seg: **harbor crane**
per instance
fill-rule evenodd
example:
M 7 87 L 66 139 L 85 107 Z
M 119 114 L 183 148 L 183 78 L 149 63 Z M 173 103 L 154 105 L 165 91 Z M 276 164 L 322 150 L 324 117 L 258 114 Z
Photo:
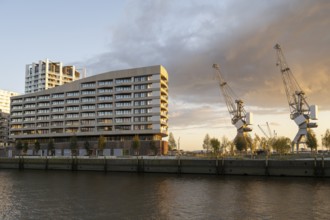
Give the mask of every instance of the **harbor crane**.
M 309 105 L 306 99 L 305 94 L 299 85 L 287 64 L 280 45 L 276 44 L 274 48 L 277 54 L 277 61 L 276 65 L 279 67 L 284 85 L 287 98 L 290 110 L 290 118 L 296 123 L 298 127 L 298 131 L 293 141 L 296 146 L 297 153 L 299 149 L 299 145 L 303 143 L 303 139 L 307 139 L 307 134 L 309 129 L 317 127 L 317 123 L 310 122 L 310 120 L 317 120 L 317 113 L 318 109 L 317 105 Z M 294 146 L 292 146 L 292 151 L 294 151 Z
M 251 130 L 253 129 L 248 126 L 252 124 L 252 113 L 247 113 L 244 108 L 243 102 L 242 100 L 237 98 L 237 97 L 224 79 L 220 71 L 220 68 L 218 64 L 213 64 L 213 66 L 212 66 L 215 70 L 217 74 L 216 75 L 221 91 L 223 95 L 229 112 L 231 117 L 231 123 L 236 127 L 237 131 L 237 136 L 241 136 L 245 137 L 247 133 L 253 131 Z

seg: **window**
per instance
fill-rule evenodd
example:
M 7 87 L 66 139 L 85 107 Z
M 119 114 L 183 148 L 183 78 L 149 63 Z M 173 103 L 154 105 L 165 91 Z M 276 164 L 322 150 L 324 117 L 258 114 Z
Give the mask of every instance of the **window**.
M 93 127 L 83 127 L 79 130 L 82 132 L 93 132 L 95 128 Z
M 54 101 L 53 100 L 52 105 L 64 105 L 64 101 Z
M 116 110 L 115 114 L 116 112 L 116 115 L 124 115 L 131 114 L 131 110 L 129 109 L 130 110 L 126 109 L 122 109 L 124 110 Z
M 58 94 L 54 94 L 53 93 L 52 98 L 63 98 L 64 97 L 64 93 L 56 93 Z
M 152 104 L 152 101 L 150 100 L 142 100 L 140 101 L 135 101 L 134 104 L 135 106 L 139 106 L 150 105 Z
M 116 92 L 121 91 L 126 91 L 131 90 L 131 86 L 119 86 L 115 88 L 115 90 Z
M 131 118 L 115 118 L 115 122 L 118 123 L 124 123 L 131 122 Z
M 112 96 L 99 96 L 98 99 L 100 101 L 105 101 L 112 100 Z
M 49 120 L 49 116 L 39 116 L 38 115 L 37 120 Z
M 39 95 L 38 100 L 47 100 L 51 97 L 49 95 L 45 95 L 44 96 L 40 96 Z
M 30 98 L 25 98 L 26 103 L 27 102 L 31 101 L 35 101 L 36 100 L 35 97 L 28 97 Z
M 79 114 L 77 113 L 74 113 L 70 114 L 66 114 L 66 117 L 69 118 L 78 118 L 79 116 Z
M 112 93 L 112 89 L 106 88 L 108 89 L 98 89 L 98 93 Z
M 101 118 L 103 119 L 98 119 L 97 122 L 102 124 L 105 123 L 103 124 L 112 123 L 112 119 L 110 118 Z
M 48 109 L 40 109 L 36 112 L 39 114 L 45 114 L 50 112 L 50 110 Z
M 37 106 L 34 104 L 28 104 L 23 106 L 25 107 L 23 108 L 35 108 Z
M 49 123 L 47 122 L 43 122 L 41 123 L 37 123 L 36 126 L 39 127 L 48 127 L 49 125 Z
M 141 125 L 134 125 L 134 130 L 152 130 L 152 125 L 151 124 L 143 125 L 145 124 Z
M 116 102 L 115 105 L 117 107 L 131 106 L 131 102 Z
M 136 85 L 134 86 L 134 90 L 140 90 L 149 89 L 151 86 L 151 84 L 139 84 L 141 85 Z
M 141 98 L 151 96 L 151 93 L 147 92 L 143 92 L 139 93 L 135 93 L 134 96 L 136 98 Z
M 92 95 L 96 93 L 95 90 L 84 90 L 80 93 L 83 95 Z
M 16 119 L 11 119 L 12 122 L 22 122 L 23 121 L 21 118 L 14 118 Z M 28 121 L 26 120 L 25 120 L 26 118 L 24 120 L 25 121 Z M 33 117 L 33 119 L 34 119 L 34 118 Z
M 90 120 L 86 119 L 88 120 L 84 119 L 86 120 L 81 120 L 81 125 L 94 125 L 95 124 L 95 120 L 93 119 Z
M 131 126 L 129 125 L 116 125 L 115 128 L 115 130 L 131 130 Z
M 83 114 L 82 112 L 82 117 L 95 117 L 95 112 L 84 112 Z
M 75 121 L 69 120 L 71 121 L 66 121 L 66 125 L 69 126 L 78 126 L 79 125 L 79 121 Z
M 142 108 L 140 109 L 134 109 L 134 114 L 144 114 L 149 113 L 153 110 L 150 108 Z
M 64 124 L 64 122 L 62 121 L 58 121 L 60 122 L 52 122 L 51 125 L 56 127 L 57 126 L 63 126 Z
M 101 103 L 103 104 L 98 104 L 98 108 L 102 109 L 103 108 L 112 108 L 112 103 Z
M 65 102 L 67 102 L 67 104 L 79 103 L 79 99 L 69 99 Z
M 62 107 L 58 107 L 60 108 L 52 108 L 52 112 L 63 112 L 64 110 L 64 108 Z
M 24 101 L 21 99 L 15 99 L 17 100 L 12 100 L 12 103 L 20 103 Z
M 112 115 L 112 111 L 99 111 L 98 114 L 98 116 L 105 116 Z
M 105 86 L 112 85 L 112 80 L 107 80 L 105 81 L 99 81 L 98 84 L 100 86 Z
M 132 82 L 131 77 L 127 78 L 122 78 L 116 79 L 115 83 L 116 81 L 116 84 L 127 83 L 131 83 Z
M 151 76 L 137 76 L 139 77 L 134 77 L 134 81 L 137 82 L 147 81 L 151 79 Z
M 39 104 L 38 102 L 38 107 L 45 107 L 50 106 L 49 102 L 40 102 Z
M 75 96 L 79 96 L 80 92 L 79 94 L 79 91 L 75 91 L 73 92 L 68 92 L 67 95 L 68 97 Z
M 118 94 L 120 95 L 116 95 L 115 98 L 118 99 L 130 99 L 132 97 L 131 94 Z
M 57 115 L 52 115 L 52 119 L 63 119 L 64 117 L 64 115 L 59 114 Z
M 145 122 L 153 120 L 152 119 L 152 117 L 143 116 L 141 117 L 134 117 L 134 122 Z
M 81 86 L 82 88 L 86 88 L 95 87 L 95 82 L 89 82 L 87 83 L 82 83 Z
M 24 114 L 21 112 L 15 112 L 11 114 L 13 115 L 11 116 L 20 116 Z
M 89 98 L 91 97 L 87 98 L 82 98 L 81 101 L 84 102 L 95 102 L 96 101 L 95 98 Z
M 26 115 L 31 114 L 35 114 L 35 111 L 33 110 L 27 110 L 29 111 L 25 111 L 24 114 Z
M 79 111 L 79 109 L 80 111 L 79 106 L 70 106 L 66 108 L 68 112 L 69 111 Z
M 82 105 L 81 108 L 82 110 L 95 109 L 95 105 Z

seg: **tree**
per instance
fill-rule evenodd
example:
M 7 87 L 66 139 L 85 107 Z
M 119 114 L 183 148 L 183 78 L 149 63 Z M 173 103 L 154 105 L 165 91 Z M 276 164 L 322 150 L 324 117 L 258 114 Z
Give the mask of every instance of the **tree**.
M 23 147 L 22 141 L 20 140 L 17 141 L 15 146 L 16 150 L 21 151 Z
M 84 143 L 84 147 L 88 156 L 90 155 L 90 143 L 86 140 Z
M 255 152 L 257 148 L 261 147 L 260 146 L 260 143 L 261 139 L 260 138 L 256 133 L 255 136 L 253 140 L 252 139 L 251 152 Z
M 48 145 L 47 146 L 48 154 L 49 156 L 49 151 L 53 157 L 54 154 L 55 156 L 54 147 L 54 143 L 53 139 L 49 139 Z
M 327 129 L 323 137 L 322 138 L 322 145 L 325 146 L 329 151 L 330 149 L 330 130 L 328 129 Z
M 314 132 L 312 131 L 314 130 L 308 129 L 307 133 L 306 142 L 307 147 L 311 149 L 311 151 L 315 150 L 316 151 L 317 149 L 317 145 L 318 147 L 316 136 Z
M 78 143 L 76 135 L 72 136 L 70 138 L 70 148 L 73 155 L 77 155 Z
M 140 141 L 139 136 L 137 135 L 135 135 L 132 142 L 132 147 L 136 155 L 139 155 Z
M 105 147 L 106 143 L 106 138 L 104 136 L 100 136 L 98 140 L 98 150 L 102 152 L 102 154 Z
M 23 153 L 26 154 L 28 149 L 28 142 L 25 141 L 23 145 Z
M 248 138 L 244 136 L 236 136 L 234 140 L 234 144 L 235 144 L 237 150 L 240 151 L 247 151 L 248 147 L 250 146 L 251 140 Z
M 168 144 L 169 150 L 171 150 L 175 149 L 177 145 L 176 146 L 176 142 L 172 133 L 171 131 L 169 135 Z
M 230 147 L 230 142 L 226 136 L 223 136 L 221 139 L 221 141 L 220 148 L 222 152 L 226 152 L 228 147 Z
M 205 149 L 208 154 L 209 151 L 211 146 L 210 145 L 210 139 L 209 134 L 206 134 L 206 135 L 203 142 L 203 149 Z
M 273 149 L 277 151 L 276 152 L 280 154 L 280 155 L 290 152 L 291 146 L 291 142 L 290 138 L 284 137 L 278 137 L 273 139 Z
M 34 144 L 34 149 L 36 153 L 37 155 L 40 149 L 40 144 L 38 140 L 36 140 Z
M 211 138 L 210 140 L 210 144 L 212 148 L 213 153 L 216 155 L 219 153 L 220 143 L 220 141 L 216 138 Z
M 157 155 L 157 148 L 155 142 L 156 141 L 151 140 L 149 144 L 150 148 L 150 150 L 154 153 L 152 154 Z

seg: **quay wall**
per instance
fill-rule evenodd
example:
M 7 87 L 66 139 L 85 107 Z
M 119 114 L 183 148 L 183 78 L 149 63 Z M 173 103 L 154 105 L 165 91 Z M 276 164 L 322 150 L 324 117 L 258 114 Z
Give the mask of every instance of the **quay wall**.
M 60 170 L 83 171 L 125 172 L 158 173 L 193 174 L 228 175 L 243 175 L 266 176 L 290 176 L 313 177 L 330 177 L 330 160 L 324 160 L 323 158 L 303 160 L 276 160 L 238 159 L 193 159 L 173 158 L 169 159 L 149 158 L 138 157 L 134 158 L 88 158 L 70 157 L 66 158 L 38 157 L 21 157 L 17 158 L 0 158 L 0 169 L 14 169 L 27 170 L 31 169 L 38 170 Z

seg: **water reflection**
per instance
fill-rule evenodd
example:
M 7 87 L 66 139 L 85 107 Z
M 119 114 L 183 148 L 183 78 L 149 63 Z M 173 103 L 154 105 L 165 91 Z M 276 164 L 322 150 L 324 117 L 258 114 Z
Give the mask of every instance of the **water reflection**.
M 232 176 L 215 176 L 146 174 L 124 173 L 83 172 L 31 171 L 0 170 L 0 219 L 121 219 L 269 219 L 326 219 L 330 216 L 330 212 L 328 208 L 330 191 L 329 179 L 244 177 Z

